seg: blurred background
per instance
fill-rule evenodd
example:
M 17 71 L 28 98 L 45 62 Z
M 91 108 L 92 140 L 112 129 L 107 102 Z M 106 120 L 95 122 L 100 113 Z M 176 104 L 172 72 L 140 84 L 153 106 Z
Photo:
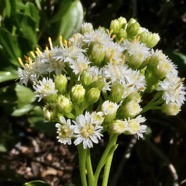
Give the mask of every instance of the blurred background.
M 141 26 L 147 28 L 149 31 L 159 33 L 161 39 L 156 48 L 162 49 L 177 66 L 181 77 L 186 77 L 186 0 L 133 0 L 129 1 L 119 0 L 32 0 L 0 0 L 0 185 L 5 186 L 21 186 L 23 183 L 31 180 L 40 179 L 45 181 L 53 186 L 68 186 L 73 185 L 80 186 L 76 148 L 59 144 L 56 139 L 54 124 L 46 122 L 43 117 L 42 105 L 38 104 L 31 87 L 25 87 L 19 84 L 17 70 L 20 65 L 18 62 L 18 57 L 24 58 L 24 55 L 28 55 L 30 51 L 34 51 L 36 47 L 43 49 L 48 45 L 49 35 L 56 44 L 60 34 L 66 39 L 78 30 L 82 22 L 91 22 L 96 28 L 100 25 L 108 28 L 111 20 L 123 16 L 128 20 L 132 17 L 138 20 Z M 110 182 L 110 186 L 178 186 L 182 186 L 186 185 L 186 104 L 182 107 L 182 111 L 175 117 L 167 117 L 159 112 L 153 111 L 146 113 L 147 123 L 149 127 L 145 140 L 138 140 L 134 137 L 126 136 L 121 136 L 118 140 L 119 146 L 115 154 L 111 171 Z M 104 147 L 106 140 L 94 150 L 94 162 Z

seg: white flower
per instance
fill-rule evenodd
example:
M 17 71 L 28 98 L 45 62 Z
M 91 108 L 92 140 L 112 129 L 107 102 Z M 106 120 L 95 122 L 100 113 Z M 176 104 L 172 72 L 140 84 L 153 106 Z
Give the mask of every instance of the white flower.
M 82 54 L 78 56 L 77 59 L 69 61 L 69 64 L 73 71 L 77 76 L 77 74 L 81 75 L 81 73 L 85 70 L 89 69 L 89 64 L 91 63 L 88 59 L 87 57 L 86 57 Z
M 58 134 L 57 138 L 60 143 L 71 145 L 72 141 L 71 143 L 71 140 L 72 139 L 74 135 L 73 128 L 73 124 L 72 126 L 71 121 L 70 119 L 66 120 L 62 115 L 60 118 L 60 123 L 56 123 L 57 133 Z
M 101 124 L 100 120 L 97 120 L 94 114 L 91 114 L 87 112 L 86 111 L 85 115 L 82 114 L 77 117 L 76 120 L 77 121 L 73 121 L 75 125 L 74 127 L 74 131 L 76 139 L 75 138 L 74 144 L 76 145 L 80 145 L 78 144 L 83 143 L 83 147 L 84 149 L 88 148 L 92 148 L 93 147 L 93 143 L 95 143 L 97 144 L 103 135 L 102 136 L 101 132 L 103 128 L 100 124 Z
M 128 52 L 129 56 L 131 56 L 135 55 L 140 56 L 140 61 L 144 61 L 150 54 L 150 53 L 149 49 L 150 50 L 148 47 L 147 48 L 145 44 L 141 43 L 138 41 L 133 41 L 131 42 L 127 40 L 124 40 L 124 41 L 121 45 L 124 49 L 125 50 Z M 139 58 L 138 59 L 139 61 Z
M 128 122 L 121 120 L 115 120 L 111 125 L 111 132 L 115 134 L 121 134 L 128 130 Z
M 140 115 L 136 117 L 137 118 L 131 119 L 130 118 L 127 120 L 128 124 L 128 130 L 129 134 L 137 134 L 138 138 L 141 137 L 141 138 L 143 137 L 143 133 L 147 132 L 146 131 L 147 126 L 145 125 L 140 125 L 140 123 L 142 123 L 146 121 L 146 119 Z
M 104 114 L 105 115 L 112 115 L 116 113 L 119 106 L 115 103 L 111 102 L 107 100 L 108 101 L 105 101 L 102 105 L 102 107 L 101 107 Z
M 125 65 L 116 65 L 108 64 L 102 69 L 103 73 L 103 75 L 107 80 L 109 82 L 113 83 L 118 82 L 124 87 L 123 98 L 124 98 L 130 94 L 135 92 L 138 91 L 144 91 L 146 86 L 146 83 L 144 75 L 141 75 L 139 70 L 133 70 L 129 68 Z
M 94 43 L 102 44 L 107 46 L 109 42 L 113 40 L 112 39 L 109 35 L 109 34 L 104 31 L 106 30 L 99 28 L 101 29 L 96 29 L 96 30 L 92 32 L 88 32 L 84 34 L 84 42 L 88 44 L 88 45 L 93 42 Z
M 157 88 L 158 91 L 162 91 L 163 92 L 162 99 L 166 101 L 164 102 L 167 104 L 175 102 L 180 106 L 183 104 L 186 99 L 185 96 L 186 95 L 185 88 L 182 82 L 182 78 L 181 80 L 179 77 L 169 74 L 164 80 L 159 82 Z
M 123 47 L 122 47 L 117 43 L 113 42 L 109 42 L 105 47 L 106 52 L 105 57 L 106 55 L 106 61 L 107 59 L 110 63 L 115 64 L 122 64 L 123 62 L 123 51 L 124 51 Z
M 87 32 L 91 32 L 95 29 L 93 29 L 93 25 L 90 23 L 86 23 L 86 22 L 82 24 L 80 28 L 81 33 L 83 33 L 83 34 Z
M 36 95 L 37 93 L 36 97 L 39 97 L 39 101 L 38 99 L 39 102 L 42 98 L 52 94 L 56 94 L 57 92 L 57 90 L 55 88 L 55 84 L 52 79 L 48 78 L 43 78 L 42 81 L 40 81 L 35 85 L 33 87 L 36 91 Z
M 60 47 L 54 47 L 52 50 L 48 51 L 48 61 L 45 63 L 48 63 L 47 71 L 50 73 L 51 72 L 55 72 L 55 74 L 61 74 L 63 70 L 64 72 L 65 70 L 64 71 L 65 65 L 65 61 L 64 63 L 65 58 L 64 53 L 64 49 L 63 47 L 59 48 Z
M 110 64 L 108 64 L 102 69 L 103 73 L 103 76 L 109 80 L 113 83 L 118 81 L 119 82 L 122 84 L 126 84 L 127 81 L 129 81 L 130 72 L 131 72 L 126 65 L 115 65 L 108 63 Z
M 24 69 L 18 68 L 18 74 L 20 81 L 21 84 L 27 85 L 28 83 L 28 81 L 29 79 L 33 81 L 33 82 L 37 80 L 37 76 L 34 72 L 33 74 L 32 68 L 31 68 L 27 66 L 25 66 Z

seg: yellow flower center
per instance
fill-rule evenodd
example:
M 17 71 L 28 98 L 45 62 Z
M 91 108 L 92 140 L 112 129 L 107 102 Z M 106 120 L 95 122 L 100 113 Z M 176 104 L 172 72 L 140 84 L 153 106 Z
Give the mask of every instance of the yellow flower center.
M 90 124 L 88 124 L 81 129 L 81 134 L 84 138 L 88 138 L 90 135 L 94 133 L 94 126 Z

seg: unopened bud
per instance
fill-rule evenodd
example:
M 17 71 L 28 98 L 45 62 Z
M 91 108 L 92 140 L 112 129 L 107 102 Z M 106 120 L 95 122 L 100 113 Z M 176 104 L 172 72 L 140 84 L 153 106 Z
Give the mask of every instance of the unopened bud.
M 82 85 L 78 84 L 76 84 L 76 85 L 72 87 L 71 92 L 71 99 L 73 103 L 78 105 L 82 103 L 84 101 L 85 91 L 84 87 Z
M 122 105 L 121 109 L 122 115 L 126 118 L 130 117 L 131 118 L 132 118 L 139 114 L 142 110 L 142 109 L 139 104 L 138 102 L 132 100 L 128 102 L 123 105 Z
M 140 25 L 135 19 L 131 18 L 128 23 L 127 28 L 127 34 L 130 36 L 134 36 L 138 34 L 140 29 Z
M 100 90 L 97 88 L 91 88 L 88 92 L 86 98 L 87 98 L 87 102 L 92 104 L 97 102 L 99 100 L 100 94 Z
M 111 98 L 111 102 L 112 101 L 116 103 L 119 103 L 117 102 L 121 101 L 123 95 L 124 89 L 124 87 L 119 83 L 114 83 L 111 87 L 111 96 L 110 94 Z
M 146 44 L 148 46 L 146 47 L 153 48 L 156 44 L 157 46 L 158 41 L 159 43 L 160 38 L 158 34 L 157 33 L 153 33 L 146 31 L 141 33 L 140 34 L 140 40 L 141 42 Z
M 68 100 L 70 99 L 62 95 L 59 95 L 57 99 L 57 108 L 59 112 L 63 114 L 67 114 L 71 112 L 72 110 L 72 104 L 70 100 Z
M 54 120 L 57 116 L 57 112 L 56 105 L 54 104 L 48 104 L 44 106 L 43 110 L 44 114 L 44 118 L 49 121 L 50 121 Z
M 177 115 L 180 111 L 180 106 L 176 103 L 169 103 L 167 104 L 163 104 L 161 108 L 162 112 L 166 114 L 168 116 L 173 116 Z
M 120 134 L 124 133 L 127 129 L 127 125 L 126 121 L 120 120 L 115 120 L 111 123 L 110 128 L 110 132 L 114 134 Z
M 124 29 L 126 29 L 127 24 L 127 20 L 123 17 L 119 17 L 118 19 L 120 27 Z
M 58 91 L 58 93 L 62 94 L 63 93 L 66 91 L 68 81 L 66 77 L 67 76 L 60 74 L 62 75 L 59 75 L 55 76 L 54 80 L 55 82 L 55 86 Z
M 104 60 L 106 51 L 104 46 L 99 44 L 94 44 L 91 51 L 91 57 L 90 55 L 91 60 L 94 64 L 98 66 L 102 65 L 103 61 Z
M 118 107 L 119 107 L 117 104 L 109 101 L 105 101 L 102 105 L 102 108 L 101 106 L 104 116 L 105 114 L 105 122 L 109 122 L 115 119 Z
M 110 30 L 113 30 L 113 33 L 116 34 L 119 32 L 121 27 L 119 22 L 116 18 L 115 20 L 112 20 L 110 24 Z
M 94 31 L 93 26 L 91 23 L 83 23 L 80 28 L 80 32 L 83 34 L 85 34 L 85 33 Z
M 85 87 L 90 85 L 92 82 L 92 76 L 88 71 L 84 70 L 81 75 L 80 78 L 80 80 L 83 86 L 85 86 Z
M 127 31 L 124 29 L 120 29 L 118 36 L 120 38 L 126 39 L 127 37 Z

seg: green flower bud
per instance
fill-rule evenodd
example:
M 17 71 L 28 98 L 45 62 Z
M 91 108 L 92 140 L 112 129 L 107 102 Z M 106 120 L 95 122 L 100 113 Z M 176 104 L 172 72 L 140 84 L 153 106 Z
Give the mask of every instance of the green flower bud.
M 104 46 L 100 44 L 94 44 L 92 48 L 90 57 L 91 61 L 93 61 L 94 64 L 98 66 L 102 65 L 102 64 L 104 60 L 106 51 Z
M 139 53 L 134 54 L 136 55 L 132 55 L 127 59 L 129 59 L 128 64 L 131 68 L 136 69 L 138 69 L 140 67 L 144 60 L 144 58 L 143 54 Z
M 158 41 L 159 43 L 160 38 L 158 34 L 157 33 L 153 33 L 146 31 L 141 33 L 140 34 L 140 40 L 141 42 L 146 44 L 148 46 L 146 47 L 153 48 L 156 44 L 157 46 Z
M 142 109 L 139 104 L 138 102 L 132 100 L 128 102 L 123 105 L 122 104 L 121 111 L 120 113 L 122 113 L 120 114 L 124 116 L 124 118 L 128 118 L 128 117 L 132 118 L 139 114 L 142 110 Z
M 113 85 L 112 83 L 110 95 L 111 99 L 111 101 L 117 103 L 121 101 L 123 94 L 124 90 L 123 86 L 119 83 L 114 83 Z
M 116 34 L 120 31 L 121 26 L 120 22 L 116 19 L 114 20 L 112 20 L 110 24 L 110 30 L 113 30 L 113 33 Z
M 163 104 L 161 108 L 161 111 L 167 115 L 168 116 L 173 116 L 177 115 L 180 111 L 180 106 L 176 103 L 169 103 L 167 104 Z
M 48 103 L 52 103 L 56 102 L 57 96 L 57 94 L 50 94 L 50 95 L 43 97 L 44 102 Z
M 132 100 L 138 103 L 142 102 L 141 101 L 141 96 L 139 92 L 136 92 L 132 93 L 125 98 L 124 102 L 126 103 L 132 101 Z
M 45 105 L 43 109 L 44 113 L 44 118 L 49 121 L 50 121 L 54 120 L 57 116 L 57 112 L 56 105 L 54 104 L 49 104 Z
M 91 23 L 85 23 L 81 25 L 80 30 L 81 33 L 84 34 L 88 32 L 90 32 L 94 31 L 93 26 Z
M 72 87 L 71 92 L 71 99 L 73 103 L 78 105 L 82 103 L 84 101 L 85 91 L 84 87 L 82 85 L 78 84 L 76 84 L 76 85 Z
M 66 114 L 70 113 L 72 110 L 72 104 L 69 98 L 66 97 L 62 95 L 59 95 L 57 99 L 57 108 L 59 112 L 65 115 Z
M 109 122 L 109 123 L 113 120 L 114 120 L 116 116 L 117 110 L 119 106 L 115 103 L 109 101 L 105 101 L 102 105 L 102 106 L 101 108 L 103 113 L 105 117 L 104 122 L 107 122 L 105 123 Z
M 80 80 L 83 86 L 85 86 L 85 87 L 90 85 L 92 82 L 92 76 L 88 71 L 84 70 L 81 75 L 80 78 Z
M 63 94 L 66 90 L 68 81 L 66 77 L 67 76 L 60 74 L 62 75 L 58 75 L 54 77 L 55 86 L 58 91 L 58 93 Z
M 120 38 L 125 38 L 123 39 L 127 38 L 127 31 L 124 29 L 120 29 L 118 36 Z
M 171 71 L 172 67 L 172 65 L 165 55 L 160 51 L 157 51 L 149 57 L 148 60 L 149 61 L 148 68 L 150 68 L 153 74 L 159 79 L 163 79 L 165 77 L 167 73 Z
M 87 102 L 92 104 L 97 102 L 99 100 L 100 94 L 100 90 L 97 88 L 91 88 L 88 92 L 86 96 L 87 100 Z
M 127 27 L 126 31 L 127 29 L 127 34 L 130 36 L 134 36 L 138 34 L 140 29 L 140 25 L 135 19 L 131 18 L 128 23 Z
M 119 24 L 121 28 L 126 29 L 127 24 L 127 20 L 123 17 L 119 17 L 121 18 L 118 18 Z
M 103 79 L 101 78 L 100 78 L 96 80 L 92 83 L 91 87 L 95 87 L 99 89 L 101 91 L 105 85 L 105 83 Z
M 110 133 L 115 134 L 121 134 L 125 132 L 126 130 L 127 132 L 127 122 L 122 120 L 115 120 L 111 123 L 110 128 Z

